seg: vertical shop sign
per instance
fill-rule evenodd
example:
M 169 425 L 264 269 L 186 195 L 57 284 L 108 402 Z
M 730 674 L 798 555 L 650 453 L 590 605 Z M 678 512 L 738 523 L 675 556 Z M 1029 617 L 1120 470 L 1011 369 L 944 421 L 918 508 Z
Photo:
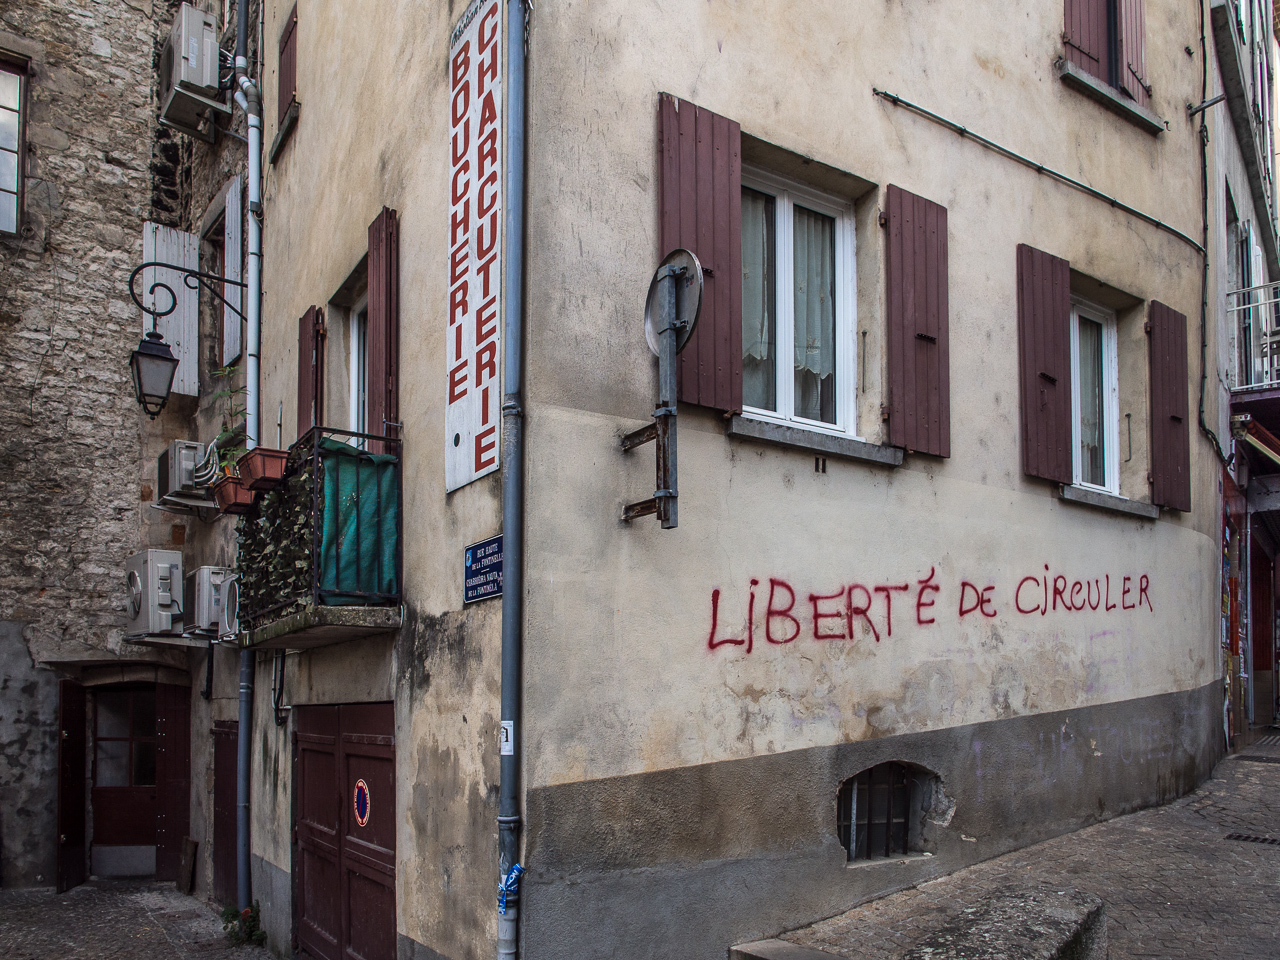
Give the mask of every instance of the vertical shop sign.
M 501 392 L 501 328 L 503 144 L 502 11 L 500 0 L 473 0 L 453 31 L 450 47 L 450 198 L 445 407 L 446 489 L 451 492 L 499 468 Z

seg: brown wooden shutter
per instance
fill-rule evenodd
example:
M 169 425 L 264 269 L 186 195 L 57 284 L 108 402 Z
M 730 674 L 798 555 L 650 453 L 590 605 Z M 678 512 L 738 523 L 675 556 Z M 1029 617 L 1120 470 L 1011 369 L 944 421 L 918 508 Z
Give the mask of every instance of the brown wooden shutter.
M 660 177 L 659 181 L 660 257 L 681 246 L 694 252 L 704 269 L 705 283 L 700 317 L 697 328 L 679 357 L 678 394 L 681 401 L 739 413 L 742 405 L 741 131 L 738 123 L 664 93 L 659 100 Z
M 1146 77 L 1144 0 L 1118 0 L 1118 22 L 1120 45 L 1119 57 L 1120 87 L 1131 96 L 1141 106 L 1148 107 L 1150 103 L 1150 86 Z
M 1148 328 L 1149 342 L 1149 371 L 1151 386 L 1151 456 L 1152 502 L 1158 505 L 1188 512 L 1191 506 L 1187 338 L 1186 316 L 1157 301 L 1150 304 Z
M 1109 73 L 1107 59 L 1108 43 L 1107 0 L 1065 0 L 1065 7 L 1063 41 L 1067 58 L 1089 74 L 1107 82 Z
M 369 227 L 368 261 L 367 368 L 368 388 L 367 431 L 372 434 L 397 438 L 401 437 L 398 397 L 399 312 L 398 285 L 398 217 L 396 211 L 385 207 Z M 384 452 L 393 452 L 389 446 Z
M 298 400 L 297 433 L 299 438 L 311 428 L 322 423 L 324 404 L 324 357 L 325 329 L 322 309 L 312 305 L 299 321 L 298 384 Z
M 947 208 L 890 184 L 887 201 L 887 341 L 889 404 L 889 444 L 917 452 L 944 457 L 950 456 Z
M 1024 473 L 1069 485 L 1074 481 L 1072 454 L 1072 406 L 1070 262 L 1021 243 L 1017 249 L 1018 332 L 1023 464 Z
M 279 41 L 279 64 L 277 97 L 278 117 L 278 126 L 283 125 L 285 116 L 296 97 L 297 51 L 297 7 L 295 3 L 285 22 Z

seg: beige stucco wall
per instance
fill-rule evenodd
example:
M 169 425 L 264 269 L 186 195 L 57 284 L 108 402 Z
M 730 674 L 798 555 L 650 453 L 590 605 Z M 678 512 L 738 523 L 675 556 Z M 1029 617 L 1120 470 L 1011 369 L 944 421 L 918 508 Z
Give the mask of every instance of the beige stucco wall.
M 496 829 L 499 609 L 495 600 L 462 611 L 462 548 L 500 531 L 500 475 L 494 474 L 447 497 L 444 488 L 444 354 L 447 217 L 447 55 L 449 30 L 465 4 L 365 3 L 335 5 L 301 1 L 298 10 L 298 125 L 265 180 L 262 420 L 266 437 L 273 441 L 278 416 L 286 446 L 296 435 L 297 320 L 311 304 L 326 306 L 367 253 L 369 224 L 385 205 L 398 211 L 400 220 L 400 406 L 403 422 L 405 623 L 398 644 L 362 642 L 288 658 L 288 703 L 397 701 L 397 924 L 400 932 L 455 957 L 492 953 Z M 262 774 L 253 803 L 263 829 L 254 831 L 254 852 L 287 872 L 290 868 L 288 747 L 283 735 L 277 736 L 259 692 L 255 769 Z M 268 2 L 265 6 L 266 59 L 263 85 L 268 145 L 276 137 L 276 39 L 292 2 Z M 334 323 L 326 424 L 348 427 L 345 376 L 338 354 L 345 350 L 345 330 Z
M 1021 241 L 1069 259 L 1073 268 L 1145 301 L 1159 299 L 1188 315 L 1189 370 L 1198 373 L 1200 257 L 1187 243 L 872 96 L 873 86 L 904 96 L 1199 237 L 1199 151 L 1182 105 L 1198 98 L 1200 66 L 1182 50 L 1198 33 L 1192 8 L 1150 12 L 1147 52 L 1156 113 L 1171 119 L 1171 131 L 1153 138 L 1062 85 L 1053 68 L 1062 30 L 1060 5 L 1009 11 L 959 3 L 806 6 L 712 3 L 684 10 L 677 31 L 656 7 L 621 3 L 562 4 L 538 10 L 531 49 L 530 236 L 529 495 L 526 751 L 530 784 L 555 784 L 1198 688 L 1216 675 L 1217 462 L 1193 428 L 1193 513 L 1146 522 L 1058 502 L 1047 484 L 1022 476 L 1019 442 L 1015 248 Z M 733 118 L 747 133 L 881 185 L 858 205 L 859 330 L 868 329 L 868 392 L 860 400 L 860 435 L 881 440 L 883 237 L 872 216 L 890 182 L 946 205 L 949 216 L 952 458 L 909 457 L 898 471 L 832 460 L 825 475 L 814 473 L 813 456 L 724 439 L 718 417 L 691 409 L 681 411 L 681 528 L 617 522 L 620 506 L 652 491 L 652 453 L 621 454 L 615 436 L 642 423 L 655 397 L 655 366 L 641 335 L 641 306 L 657 251 L 656 104 L 663 90 Z M 1013 597 L 1021 578 L 1044 573 L 1067 581 L 1106 578 L 1150 576 L 1150 609 L 1019 615 Z M 1124 470 L 1122 494 L 1147 501 L 1145 309 L 1120 313 L 1120 452 L 1128 454 L 1123 414 L 1133 413 L 1135 465 Z M 854 584 L 910 584 L 894 598 L 892 638 L 876 594 L 878 644 L 862 624 L 854 641 L 814 641 L 808 598 Z M 787 646 L 764 642 L 770 577 L 793 586 L 802 634 Z M 719 637 L 744 637 L 750 579 L 757 579 L 753 648 L 708 645 L 714 591 L 719 590 Z M 962 580 L 994 586 L 995 618 L 958 614 Z M 932 567 L 941 590 L 919 626 L 913 600 Z M 1187 384 L 1193 417 L 1199 395 Z

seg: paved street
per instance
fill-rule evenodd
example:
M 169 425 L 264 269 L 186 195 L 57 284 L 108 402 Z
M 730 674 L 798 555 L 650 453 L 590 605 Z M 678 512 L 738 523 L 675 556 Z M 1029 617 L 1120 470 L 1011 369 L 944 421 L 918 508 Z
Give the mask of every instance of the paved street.
M 0 890 L 0 958 L 7 960 L 117 960 L 268 960 L 270 953 L 259 947 L 231 947 L 215 909 L 200 900 L 178 893 L 172 883 L 123 881 L 105 882 L 94 881 L 59 896 L 46 890 Z
M 1280 839 L 1280 762 L 1251 761 L 1250 756 L 1280 761 L 1280 739 L 1272 736 L 1219 763 L 1212 779 L 1191 795 L 1169 805 L 1119 818 L 1006 855 L 783 936 L 786 940 L 861 960 L 892 960 L 951 918 L 1001 890 L 1034 887 L 1080 890 L 1100 897 L 1106 905 L 1111 960 L 1150 958 L 1198 960 L 1205 957 L 1280 958 L 1280 927 L 1275 900 L 1280 889 L 1280 845 L 1227 839 L 1231 834 Z

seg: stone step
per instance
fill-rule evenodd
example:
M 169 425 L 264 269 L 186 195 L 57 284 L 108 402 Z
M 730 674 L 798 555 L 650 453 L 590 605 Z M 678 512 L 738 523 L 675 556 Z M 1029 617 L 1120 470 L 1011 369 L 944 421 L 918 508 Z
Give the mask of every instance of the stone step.
M 1006 889 L 977 900 L 946 917 L 940 924 L 922 929 L 917 925 L 895 932 L 908 941 L 895 955 L 895 960 L 1107 960 L 1106 908 L 1098 897 L 1072 889 L 1060 890 L 1034 888 L 1018 890 Z M 738 945 L 730 950 L 730 960 L 829 960 L 861 956 L 858 942 L 824 943 L 826 950 L 805 942 L 805 931 L 799 930 L 780 938 Z

